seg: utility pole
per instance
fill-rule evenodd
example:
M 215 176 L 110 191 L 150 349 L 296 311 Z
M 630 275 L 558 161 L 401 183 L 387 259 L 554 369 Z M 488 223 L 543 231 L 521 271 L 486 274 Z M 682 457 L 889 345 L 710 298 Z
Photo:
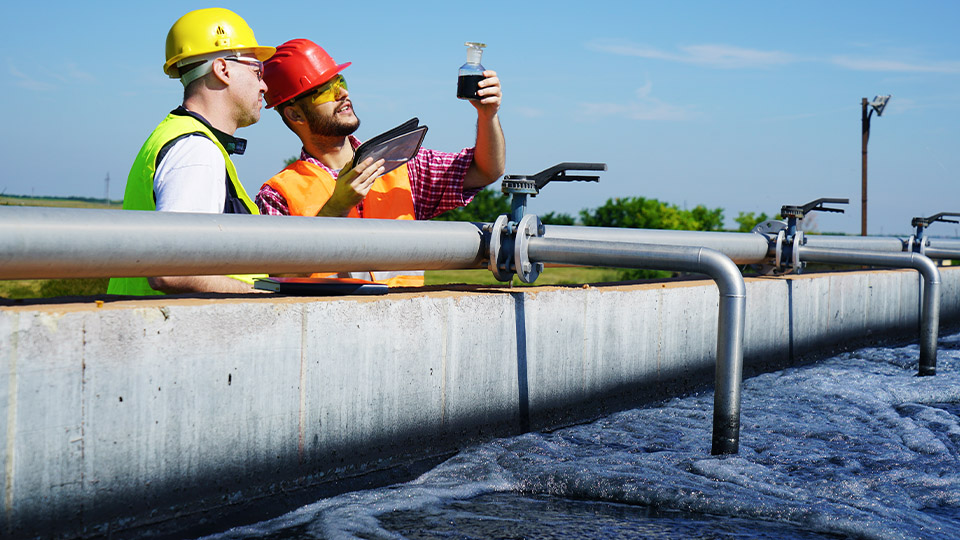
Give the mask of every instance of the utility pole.
M 861 236 L 867 236 L 867 146 L 869 138 L 870 124 L 870 118 L 874 111 L 880 117 L 891 96 L 887 95 L 885 96 L 876 96 L 872 102 L 869 102 L 867 98 L 862 98 L 861 104 L 862 108 L 862 177 L 861 188 L 862 192 L 861 213 Z
M 106 175 L 105 182 L 105 189 L 104 200 L 107 205 L 111 204 L 110 203 L 109 194 L 109 184 L 110 180 L 109 171 Z
M 862 194 L 861 209 L 861 236 L 867 236 L 867 146 L 869 138 L 869 133 L 870 117 L 867 111 L 868 102 L 867 98 L 862 98 L 862 169 L 861 190 Z

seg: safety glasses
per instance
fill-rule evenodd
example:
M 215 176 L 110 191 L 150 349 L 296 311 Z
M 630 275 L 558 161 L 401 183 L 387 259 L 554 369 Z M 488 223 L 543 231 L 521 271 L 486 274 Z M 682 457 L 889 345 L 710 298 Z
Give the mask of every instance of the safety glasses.
M 343 76 L 338 74 L 332 79 L 315 90 L 311 98 L 312 103 L 317 105 L 337 100 L 340 96 L 342 90 L 347 90 L 347 84 Z
M 263 75 L 263 62 L 255 59 L 243 57 L 225 57 L 225 61 L 226 60 L 232 61 L 244 64 L 248 66 L 252 67 L 257 77 L 258 77 L 258 81 L 262 81 Z

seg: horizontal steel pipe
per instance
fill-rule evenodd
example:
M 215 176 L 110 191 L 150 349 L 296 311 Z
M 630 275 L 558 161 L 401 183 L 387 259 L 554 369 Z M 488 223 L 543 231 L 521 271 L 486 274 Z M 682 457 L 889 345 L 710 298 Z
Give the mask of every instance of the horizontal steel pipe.
M 803 246 L 800 250 L 799 257 L 801 261 L 841 264 L 862 264 L 881 267 L 898 268 L 910 268 L 918 270 L 923 280 L 920 321 L 920 337 L 919 341 L 920 351 L 918 374 L 922 376 L 936 374 L 937 341 L 939 322 L 939 309 L 941 278 L 935 263 L 925 256 L 917 253 L 888 253 L 864 251 L 833 250 Z
M 924 255 L 931 259 L 946 260 L 960 260 L 960 249 L 943 249 L 936 247 L 927 247 L 924 251 Z
M 739 446 L 743 344 L 745 320 L 745 283 L 737 265 L 728 257 L 718 251 L 701 247 L 673 246 L 540 237 L 529 239 L 528 256 L 534 262 L 637 268 L 694 272 L 708 275 L 716 282 L 719 290 L 719 304 L 712 455 L 737 454 Z
M 696 247 L 706 247 L 724 254 L 736 264 L 756 264 L 766 258 L 768 250 L 768 240 L 760 234 L 750 233 L 637 229 L 609 227 L 592 227 L 547 225 L 543 238 L 620 242 Z
M 891 237 L 871 237 L 804 234 L 805 245 L 812 248 L 854 250 L 888 252 L 904 252 L 905 242 L 899 238 Z
M 0 279 L 76 278 L 181 275 L 213 275 L 247 273 L 280 273 L 341 271 L 481 268 L 486 257 L 482 232 L 478 224 L 455 222 L 262 216 L 26 207 L 1 207 L 0 218 Z
M 931 238 L 927 238 L 929 244 L 928 248 L 934 248 L 943 250 L 947 250 L 955 252 L 960 252 L 960 239 Z

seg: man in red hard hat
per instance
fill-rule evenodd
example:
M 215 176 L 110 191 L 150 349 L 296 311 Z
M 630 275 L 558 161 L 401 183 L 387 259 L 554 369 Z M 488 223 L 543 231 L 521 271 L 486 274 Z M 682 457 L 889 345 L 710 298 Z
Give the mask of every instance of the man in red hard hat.
M 501 99 L 500 82 L 494 71 L 484 71 L 477 100 L 470 100 L 478 114 L 476 146 L 456 153 L 440 152 L 421 148 L 415 157 L 402 166 L 385 174 L 382 161 L 374 162 L 369 158 L 348 171 L 340 170 L 352 160 L 360 141 L 352 135 L 360 125 L 341 72 L 351 63 L 337 64 L 324 49 L 307 39 L 294 39 L 279 46 L 275 54 L 265 63 L 264 78 L 268 87 L 266 95 L 267 108 L 275 108 L 285 123 L 301 140 L 303 145 L 299 158 L 263 185 L 256 200 L 262 214 L 401 219 L 429 219 L 451 209 L 468 204 L 479 190 L 498 179 L 505 169 L 505 145 L 498 115 Z M 422 271 L 338 274 L 342 277 L 359 277 L 394 286 L 416 286 L 424 284 Z

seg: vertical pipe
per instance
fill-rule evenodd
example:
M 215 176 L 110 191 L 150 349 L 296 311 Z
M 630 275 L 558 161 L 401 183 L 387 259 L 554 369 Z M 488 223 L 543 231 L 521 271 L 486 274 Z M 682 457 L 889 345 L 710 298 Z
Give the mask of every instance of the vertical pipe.
M 920 336 L 920 354 L 918 376 L 931 376 L 936 374 L 937 348 L 937 342 L 939 323 L 939 310 L 941 281 L 939 271 L 936 266 L 928 257 L 918 254 L 914 254 L 924 282 L 922 301 Z
M 511 220 L 517 223 L 522 219 L 526 212 L 527 198 L 527 193 L 513 193 L 511 200 Z
M 937 341 L 939 325 L 939 312 L 941 279 L 939 271 L 931 259 L 919 253 L 897 253 L 858 251 L 846 251 L 807 247 L 800 247 L 800 260 L 805 261 L 826 263 L 859 264 L 892 268 L 912 268 L 918 270 L 923 280 L 923 287 L 921 292 L 919 345 L 920 349 L 918 375 L 923 376 L 936 375 Z
M 744 330 L 745 324 L 745 285 L 738 268 L 734 265 L 735 277 L 726 264 L 733 264 L 730 259 L 713 250 L 703 249 L 700 257 L 714 259 L 708 264 L 714 270 L 707 273 L 716 280 L 720 291 L 719 303 L 717 356 L 715 368 L 715 384 L 712 450 L 712 455 L 738 454 L 739 442 Z
M 709 275 L 716 283 L 719 291 L 719 304 L 712 447 L 712 455 L 737 454 L 739 449 L 739 441 L 746 290 L 743 278 L 736 264 L 724 254 L 706 247 L 677 246 L 539 237 L 528 239 L 528 257 L 533 262 L 590 265 L 695 272 Z

